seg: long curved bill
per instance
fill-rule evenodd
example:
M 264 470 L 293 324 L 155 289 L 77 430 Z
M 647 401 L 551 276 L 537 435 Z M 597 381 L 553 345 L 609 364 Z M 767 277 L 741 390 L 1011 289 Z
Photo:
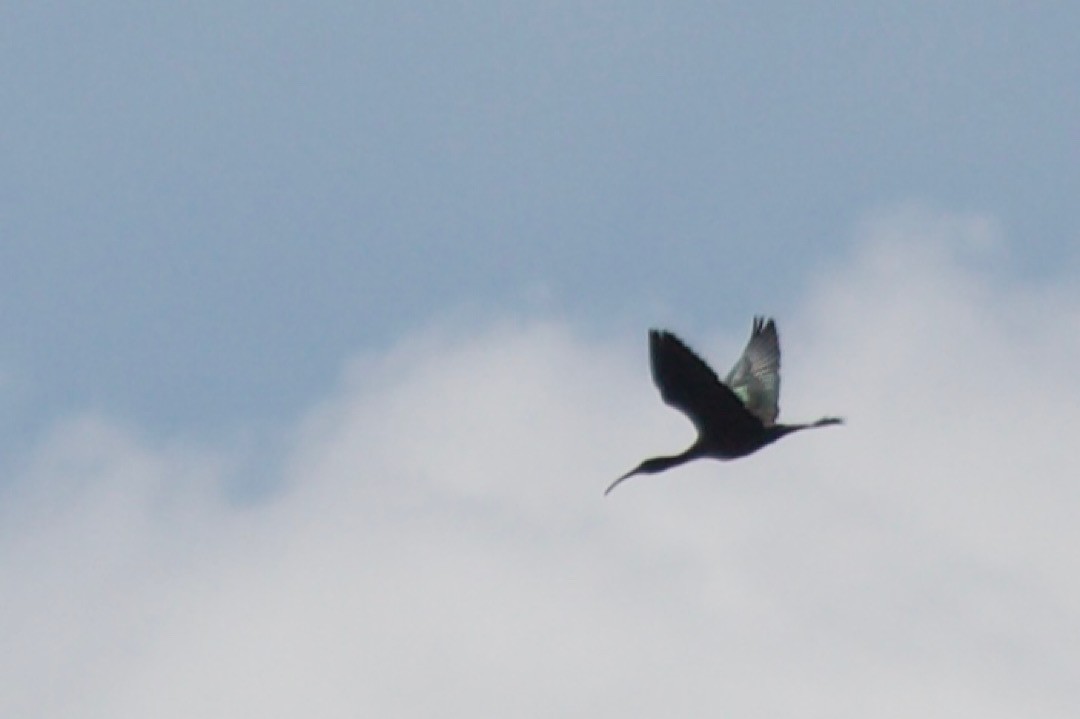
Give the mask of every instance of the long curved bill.
M 605 490 L 604 495 L 608 495 L 615 487 L 625 480 L 638 473 L 640 469 L 640 467 L 631 470 L 617 479 Z

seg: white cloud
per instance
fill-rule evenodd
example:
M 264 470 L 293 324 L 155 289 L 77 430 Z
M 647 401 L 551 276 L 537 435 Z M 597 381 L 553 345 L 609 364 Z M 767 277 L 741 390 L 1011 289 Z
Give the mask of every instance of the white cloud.
M 0 714 L 15 716 L 699 716 L 1068 716 L 1080 697 L 1068 668 L 1080 649 L 1078 487 L 1069 431 L 1080 347 L 1080 300 L 1074 287 L 1017 287 L 996 279 L 992 268 L 1004 253 L 1000 232 L 987 219 L 906 211 L 869 220 L 849 262 L 818 279 L 798 316 L 779 318 L 785 344 L 784 418 L 847 414 L 848 427 L 798 435 L 736 464 L 699 463 L 659 477 L 634 479 L 603 499 L 605 484 L 644 457 L 680 449 L 690 440 L 690 424 L 659 403 L 648 379 L 643 335 L 616 343 L 590 341 L 555 323 L 508 323 L 466 336 L 433 332 L 350 364 L 339 391 L 309 413 L 289 440 L 280 490 L 256 506 L 235 507 L 223 498 L 232 458 L 196 448 L 157 445 L 100 417 L 61 423 L 37 448 L 2 497 L 0 630 L 7 650 L 0 664 Z M 731 359 L 715 350 L 740 344 L 748 323 L 725 317 L 728 336 L 694 344 L 724 370 Z

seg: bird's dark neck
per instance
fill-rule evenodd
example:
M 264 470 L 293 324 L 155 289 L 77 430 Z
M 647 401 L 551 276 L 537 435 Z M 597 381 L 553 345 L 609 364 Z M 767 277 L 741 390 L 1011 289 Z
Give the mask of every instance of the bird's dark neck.
M 684 451 L 677 455 L 657 457 L 645 460 L 635 468 L 617 479 L 606 489 L 605 494 L 609 493 L 619 484 L 630 477 L 640 474 L 655 474 L 698 458 L 705 455 L 700 439 Z
M 684 451 L 676 455 L 668 456 L 661 456 L 645 460 L 637 469 L 635 473 L 644 473 L 651 474 L 661 472 L 671 468 L 701 457 L 703 453 L 699 444 L 696 442 Z

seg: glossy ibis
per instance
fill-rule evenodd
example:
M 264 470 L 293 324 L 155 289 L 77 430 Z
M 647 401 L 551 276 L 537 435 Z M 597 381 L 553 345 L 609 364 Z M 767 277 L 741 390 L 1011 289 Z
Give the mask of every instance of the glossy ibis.
M 804 429 L 843 423 L 840 418 L 826 417 L 812 423 L 787 425 L 777 423 L 780 380 L 780 347 L 774 320 L 757 317 L 753 320 L 751 337 L 743 353 L 724 381 L 673 333 L 652 329 L 649 334 L 650 356 L 652 376 L 664 402 L 686 414 L 697 428 L 698 436 L 692 445 L 680 454 L 648 459 L 613 482 L 606 490 L 605 495 L 627 478 L 639 474 L 654 474 L 699 458 L 734 459 L 748 455 L 788 434 Z

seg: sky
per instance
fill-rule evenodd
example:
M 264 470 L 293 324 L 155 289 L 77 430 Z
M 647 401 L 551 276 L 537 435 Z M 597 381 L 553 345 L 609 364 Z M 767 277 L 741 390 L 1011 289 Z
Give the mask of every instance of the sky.
M 0 637 L 0 714 L 25 717 L 510 715 L 515 716 L 1072 716 L 1080 700 L 1071 669 L 1080 644 L 1076 460 L 1070 444 L 1080 345 L 1080 152 L 1073 119 L 1080 114 L 1080 10 L 1051 3 L 623 3 L 467 4 L 199 2 L 173 5 L 10 4 L 0 9 L 0 284 Z M 745 343 L 753 314 L 776 316 L 784 352 L 782 421 L 844 415 L 846 426 L 799 434 L 738 463 L 705 462 L 602 490 L 642 458 L 684 449 L 693 427 L 659 401 L 648 375 L 646 329 L 669 327 L 725 373 Z

